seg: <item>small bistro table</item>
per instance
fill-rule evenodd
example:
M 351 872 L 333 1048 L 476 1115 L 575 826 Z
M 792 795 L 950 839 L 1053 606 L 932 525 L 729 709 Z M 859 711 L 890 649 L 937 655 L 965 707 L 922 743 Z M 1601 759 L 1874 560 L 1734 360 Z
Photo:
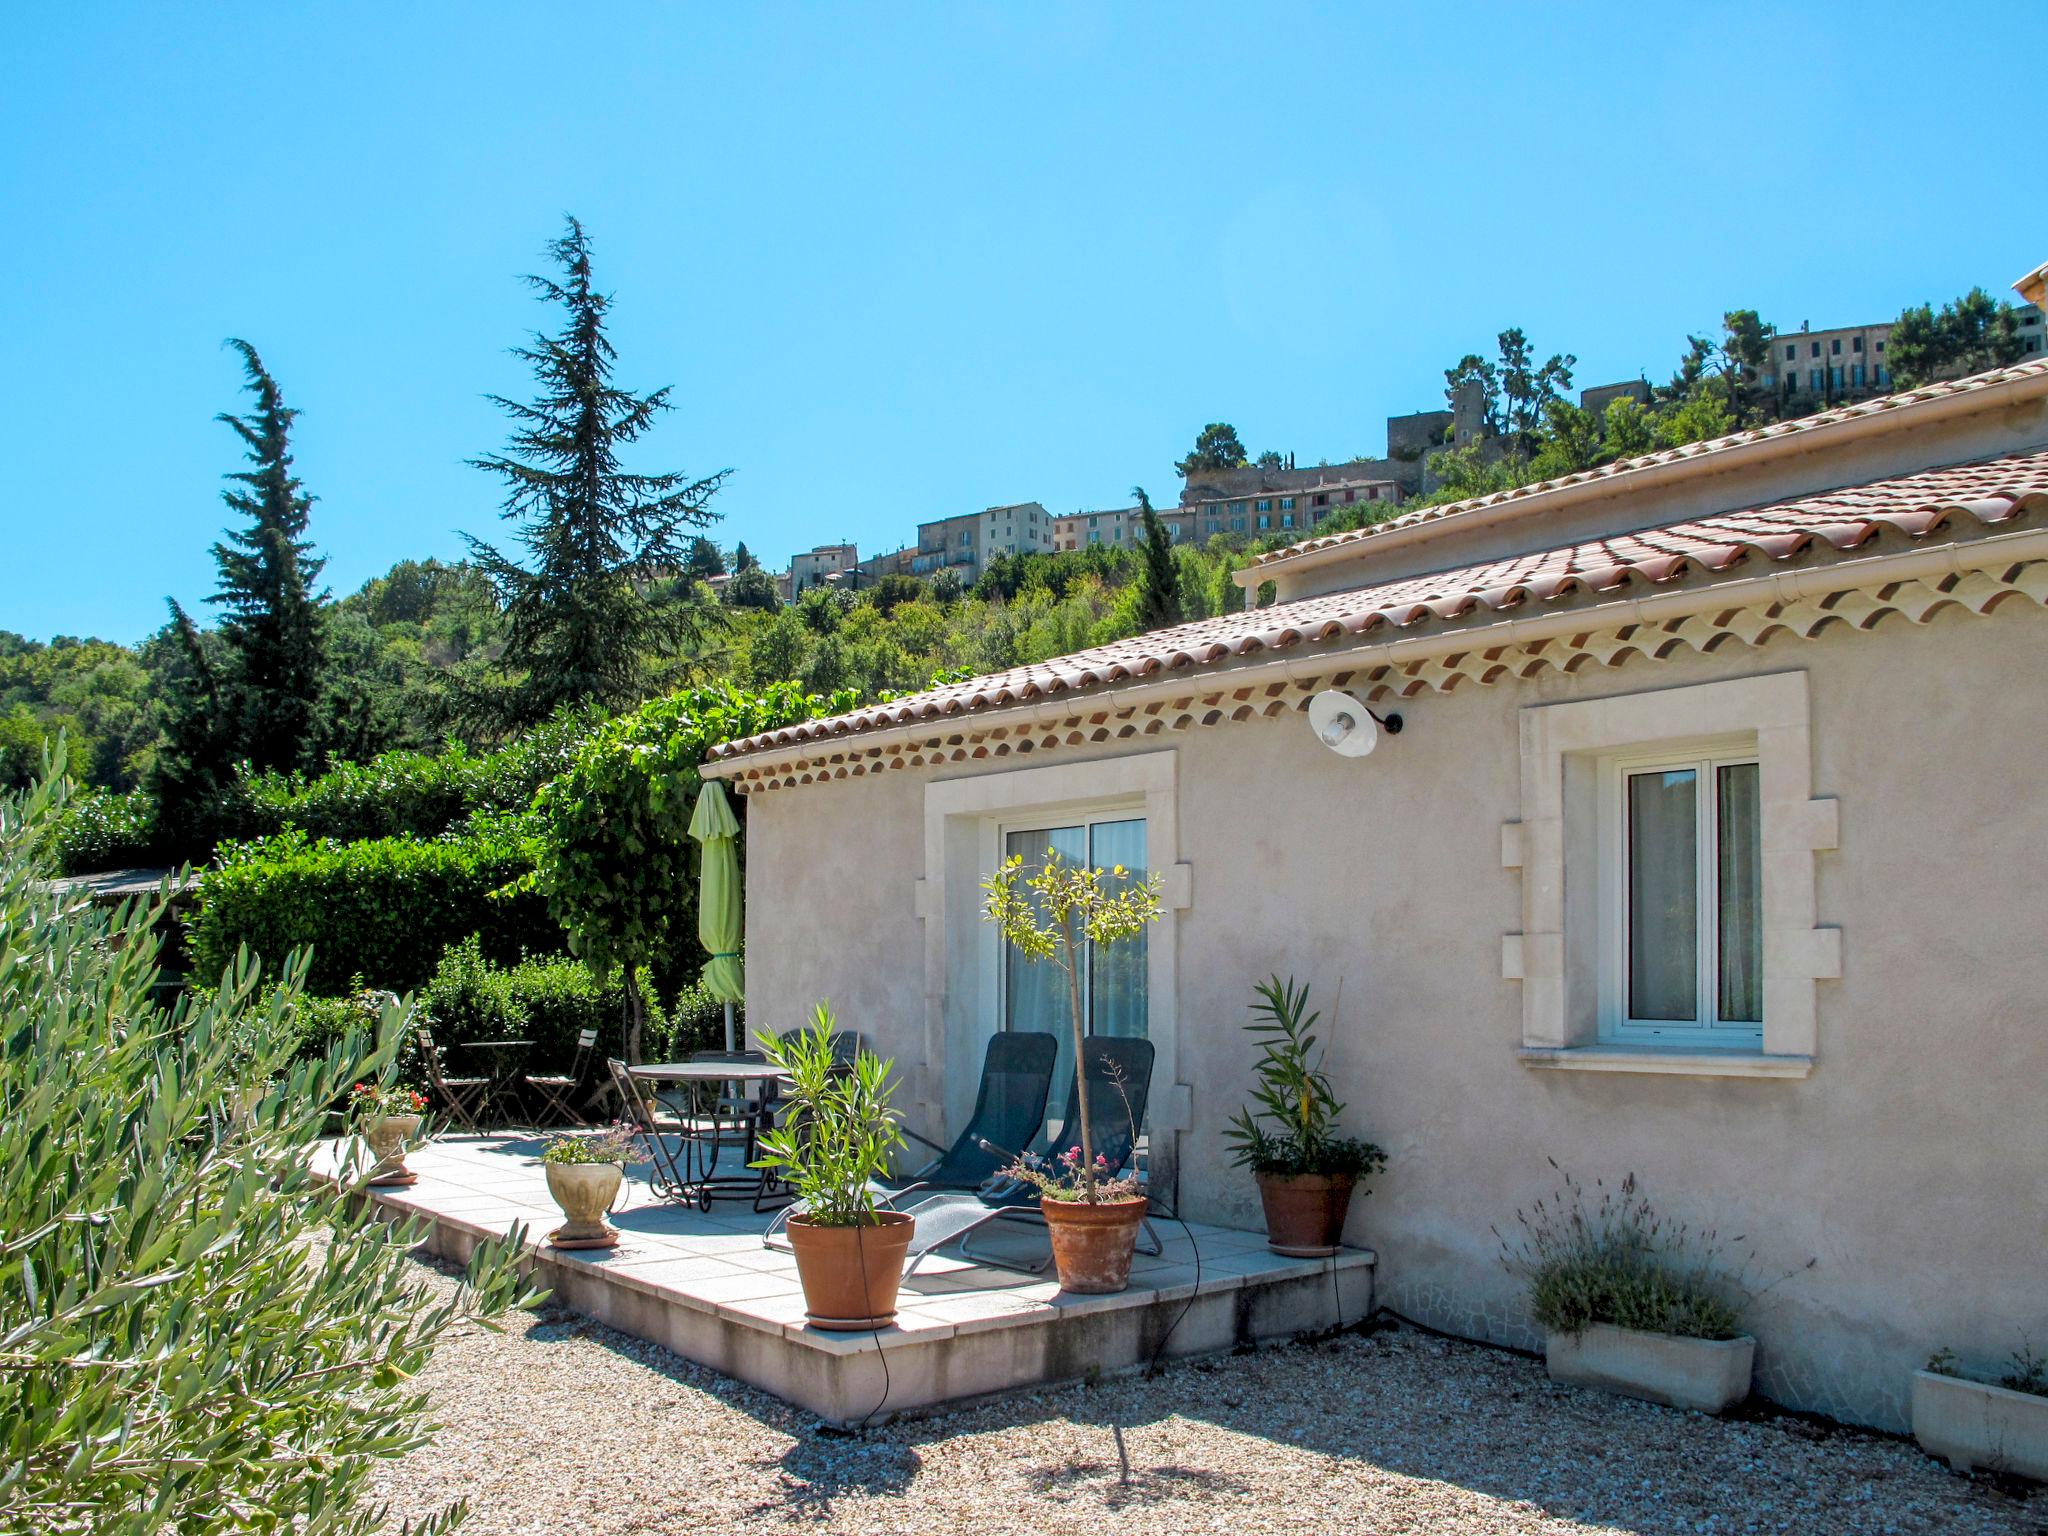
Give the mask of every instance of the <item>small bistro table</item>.
M 490 1081 L 484 1097 L 487 1108 L 496 1112 L 502 1119 L 519 1069 L 535 1042 L 528 1038 L 462 1041 L 462 1048 L 479 1053 L 486 1059 L 485 1071 Z
M 751 1164 L 769 1098 L 767 1089 L 789 1081 L 789 1073 L 768 1063 L 730 1060 L 640 1064 L 627 1068 L 631 1076 L 660 1090 L 679 1091 L 684 1101 L 678 1112 L 681 1162 L 661 1148 L 659 1135 L 652 1137 L 652 1185 L 664 1198 L 694 1204 L 706 1211 L 714 1198 L 750 1198 L 758 1212 L 772 1196 L 775 1182 L 770 1170 L 747 1168 L 740 1174 L 718 1174 L 718 1153 L 730 1145 L 743 1149 L 743 1163 Z M 759 1100 L 742 1115 L 723 1111 L 715 1102 L 709 1115 L 701 1112 L 703 1097 L 723 1098 L 727 1085 L 757 1084 L 764 1085 Z M 728 1130 L 739 1139 L 728 1142 Z

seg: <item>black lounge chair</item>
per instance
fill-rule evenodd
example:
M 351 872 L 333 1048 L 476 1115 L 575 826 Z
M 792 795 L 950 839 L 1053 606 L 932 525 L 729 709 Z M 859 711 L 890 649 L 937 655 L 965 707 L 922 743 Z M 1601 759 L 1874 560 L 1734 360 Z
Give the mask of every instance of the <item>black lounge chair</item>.
M 906 1135 L 939 1153 L 936 1158 L 902 1178 L 874 1181 L 877 1203 L 892 1206 L 905 1195 L 924 1189 L 975 1190 L 992 1181 L 1019 1148 L 1030 1146 L 1041 1134 L 1057 1053 L 1057 1038 L 1049 1033 L 999 1032 L 988 1041 L 974 1109 L 965 1128 L 948 1148 L 906 1130 Z M 789 1214 L 802 1214 L 798 1206 L 780 1210 L 763 1235 L 764 1246 L 788 1247 L 781 1230 Z
M 1099 1036 L 1089 1038 L 1083 1060 L 1090 1092 L 1089 1125 L 1094 1150 L 1107 1164 L 1110 1176 L 1121 1174 L 1131 1163 L 1144 1122 L 1155 1055 L 1153 1044 L 1142 1038 Z M 962 1254 L 976 1262 L 1039 1274 L 1052 1262 L 1049 1247 L 1044 1259 L 1026 1263 L 970 1250 L 967 1241 L 973 1232 L 994 1221 L 1041 1222 L 1037 1189 L 1021 1181 L 999 1180 L 973 1194 L 941 1193 L 906 1208 L 917 1219 L 904 1274 L 909 1275 L 927 1255 L 948 1243 L 960 1241 Z M 1079 1081 L 1071 1083 L 1062 1127 L 1038 1149 L 1041 1156 L 1056 1156 L 1080 1144 Z M 1143 1228 L 1144 1253 L 1157 1254 L 1164 1248 L 1147 1219 Z

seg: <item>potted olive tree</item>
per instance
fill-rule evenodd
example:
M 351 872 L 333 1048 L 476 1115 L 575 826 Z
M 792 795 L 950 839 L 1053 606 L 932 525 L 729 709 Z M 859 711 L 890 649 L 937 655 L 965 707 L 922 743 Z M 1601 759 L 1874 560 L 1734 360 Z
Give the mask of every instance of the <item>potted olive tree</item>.
M 376 1160 L 366 1179 L 370 1187 L 402 1187 L 414 1184 L 419 1176 L 406 1167 L 404 1157 L 407 1146 L 419 1133 L 427 1100 L 412 1088 L 381 1082 L 356 1083 L 349 1096 L 349 1110 Z
M 1093 1146 L 1086 1058 L 1087 1034 L 1082 988 L 1086 953 L 1134 940 L 1160 913 L 1158 878 L 1136 879 L 1120 865 L 1107 870 L 1069 862 L 1051 850 L 1039 871 L 1026 875 L 1021 856 L 1012 856 L 984 883 L 986 917 L 1017 952 L 1028 959 L 1051 961 L 1063 974 L 1068 995 L 1080 1122 L 1078 1146 L 1059 1150 L 1051 1167 L 1024 1162 L 1012 1171 L 1041 1189 L 1040 1209 L 1048 1226 L 1060 1287 L 1068 1292 L 1099 1293 L 1124 1290 L 1148 1202 L 1131 1177 L 1114 1177 Z M 1130 1127 L 1134 1145 L 1141 1127 Z
M 1233 1144 L 1233 1163 L 1252 1170 L 1260 1191 L 1271 1249 L 1284 1255 L 1310 1257 L 1334 1255 L 1340 1245 L 1347 1212 L 1359 1181 L 1383 1168 L 1387 1155 L 1375 1144 L 1337 1133 L 1336 1121 L 1345 1106 L 1334 1098 L 1312 1030 L 1321 1015 L 1308 1011 L 1309 988 L 1275 976 L 1256 986 L 1249 1031 L 1262 1042 L 1253 1106 L 1240 1110 L 1225 1138 Z
M 1733 1241 L 1665 1221 L 1639 1191 L 1632 1173 L 1613 1189 L 1596 1180 L 1592 1192 L 1562 1169 L 1563 1188 L 1516 1216 L 1522 1234 L 1514 1242 L 1501 1238 L 1504 1267 L 1526 1283 L 1533 1320 L 1546 1331 L 1546 1366 L 1553 1380 L 1612 1391 L 1665 1405 L 1718 1413 L 1746 1398 L 1751 1388 L 1756 1340 L 1742 1331 L 1741 1316 L 1749 1295 L 1741 1277 L 1744 1266 L 1725 1262 Z
M 888 1172 L 892 1154 L 904 1141 L 889 1101 L 892 1092 L 891 1063 L 861 1049 L 850 1064 L 835 1060 L 832 1047 L 835 1023 L 828 1003 L 819 1003 L 808 1026 L 781 1037 L 760 1037 L 769 1060 L 787 1074 L 778 1105 L 779 1124 L 763 1136 L 755 1166 L 779 1171 L 799 1202 L 786 1223 L 811 1325 L 826 1330 L 863 1330 L 882 1327 L 893 1319 L 914 1218 L 906 1213 L 877 1207 L 875 1181 Z
M 551 1137 L 541 1156 L 548 1188 L 567 1220 L 550 1234 L 547 1241 L 556 1248 L 567 1250 L 601 1249 L 616 1246 L 620 1233 L 606 1221 L 623 1183 L 625 1164 L 634 1161 L 640 1152 L 637 1134 L 631 1126 L 621 1123 L 593 1135 L 566 1133 Z

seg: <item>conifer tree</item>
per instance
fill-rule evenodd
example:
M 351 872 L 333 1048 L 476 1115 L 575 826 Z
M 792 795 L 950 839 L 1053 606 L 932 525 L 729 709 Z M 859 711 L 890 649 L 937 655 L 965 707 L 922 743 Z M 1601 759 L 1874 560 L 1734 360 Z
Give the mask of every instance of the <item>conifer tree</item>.
M 649 582 L 688 566 L 697 531 L 715 519 L 707 505 L 729 471 L 694 480 L 680 473 L 633 474 L 621 466 L 621 450 L 639 439 L 670 405 L 667 386 L 639 396 L 611 383 L 615 350 L 604 332 L 611 299 L 593 286 L 590 241 L 574 217 L 547 250 L 563 275 L 526 278 L 544 302 L 562 307 L 564 327 L 513 351 L 534 369 L 541 390 L 532 404 L 491 396 L 514 422 L 508 451 L 470 461 L 507 484 L 502 516 L 517 527 L 518 558 L 471 537 L 471 551 L 503 601 L 508 629 L 503 661 L 514 680 L 470 702 L 470 713 L 505 728 L 538 723 L 564 703 L 592 702 L 615 709 L 642 697 L 648 659 L 679 658 L 697 649 L 714 613 L 686 594 L 652 594 Z
M 1144 533 L 1138 619 L 1147 632 L 1183 622 L 1178 577 L 1168 533 L 1142 488 L 1133 488 L 1139 505 Z
M 298 412 L 288 407 L 254 347 L 239 338 L 228 342 L 240 355 L 256 406 L 246 417 L 223 412 L 216 419 L 232 428 L 247 447 L 251 469 L 230 473 L 224 501 L 249 521 L 213 547 L 221 588 L 210 600 L 224 609 L 219 630 L 234 661 L 229 691 L 232 733 L 238 754 L 262 769 L 311 767 L 326 661 L 317 579 L 324 565 L 305 536 L 313 500 L 292 471 L 289 434 Z

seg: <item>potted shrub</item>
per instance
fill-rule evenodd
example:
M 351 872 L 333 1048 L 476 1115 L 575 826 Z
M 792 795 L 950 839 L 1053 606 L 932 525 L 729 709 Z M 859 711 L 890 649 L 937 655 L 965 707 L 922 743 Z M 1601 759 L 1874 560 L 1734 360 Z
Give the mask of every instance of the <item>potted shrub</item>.
M 1120 1291 L 1126 1287 L 1133 1254 L 1149 1203 L 1132 1176 L 1114 1178 L 1092 1144 L 1088 1078 L 1081 1069 L 1087 1047 L 1081 980 L 1085 953 L 1131 941 L 1160 916 L 1158 878 L 1136 880 L 1120 865 L 1108 870 L 1067 862 L 1051 849 L 1038 872 L 1025 875 L 1021 856 L 1013 856 L 982 886 L 987 894 L 985 915 L 1022 956 L 1054 963 L 1066 979 L 1080 1116 L 1080 1144 L 1061 1153 L 1051 1166 L 1025 1158 L 1013 1172 L 1039 1188 L 1061 1290 L 1085 1294 Z M 1131 1125 L 1134 1145 L 1140 1127 Z
M 602 1249 L 616 1246 L 620 1235 L 606 1220 L 624 1180 L 624 1165 L 639 1157 L 639 1144 L 633 1127 L 620 1123 L 594 1135 L 562 1134 L 551 1137 L 541 1155 L 549 1192 L 568 1220 L 548 1235 L 549 1244 L 564 1250 Z
M 1258 985 L 1248 1030 L 1263 1042 L 1252 1106 L 1239 1111 L 1226 1138 L 1233 1146 L 1233 1164 L 1251 1169 L 1258 1184 L 1271 1250 L 1290 1256 L 1323 1257 L 1338 1251 L 1349 1206 L 1358 1182 L 1383 1168 L 1387 1156 L 1379 1147 L 1354 1137 L 1336 1134 L 1336 1121 L 1345 1106 L 1333 1096 L 1312 1029 L 1320 1015 L 1308 1012 L 1309 988 L 1275 976 Z
M 892 1155 L 903 1139 L 889 1104 L 891 1064 L 861 1048 L 850 1065 L 835 1061 L 831 1042 L 836 1026 L 828 1003 L 819 1003 L 808 1026 L 780 1038 L 762 1036 L 761 1043 L 771 1062 L 787 1074 L 777 1108 L 779 1124 L 762 1136 L 756 1167 L 778 1170 L 799 1201 L 787 1224 L 811 1325 L 825 1330 L 878 1329 L 892 1321 L 914 1220 L 908 1213 L 877 1208 L 875 1180 L 887 1173 Z
M 1920 1446 L 1964 1472 L 1980 1467 L 2048 1482 L 2048 1363 L 2023 1339 L 1996 1383 L 1962 1376 L 1953 1351 L 1941 1349 L 1914 1378 L 1911 1405 L 1913 1433 Z
M 1749 1396 L 1756 1342 L 1739 1327 L 1743 1292 L 1739 1276 L 1722 1265 L 1728 1246 L 1713 1233 L 1668 1226 L 1638 1191 L 1632 1174 L 1613 1191 L 1596 1181 L 1596 1198 L 1560 1169 L 1564 1188 L 1516 1217 L 1523 1235 L 1514 1244 L 1502 1239 L 1504 1265 L 1527 1284 L 1531 1313 L 1546 1333 L 1546 1364 L 1552 1380 L 1600 1388 L 1670 1406 L 1718 1413 Z
M 418 1176 L 407 1168 L 403 1160 L 406 1147 L 419 1133 L 427 1100 L 415 1090 L 392 1083 L 356 1083 L 349 1096 L 349 1109 L 359 1131 L 377 1159 L 366 1178 L 370 1187 L 400 1187 L 415 1184 Z

